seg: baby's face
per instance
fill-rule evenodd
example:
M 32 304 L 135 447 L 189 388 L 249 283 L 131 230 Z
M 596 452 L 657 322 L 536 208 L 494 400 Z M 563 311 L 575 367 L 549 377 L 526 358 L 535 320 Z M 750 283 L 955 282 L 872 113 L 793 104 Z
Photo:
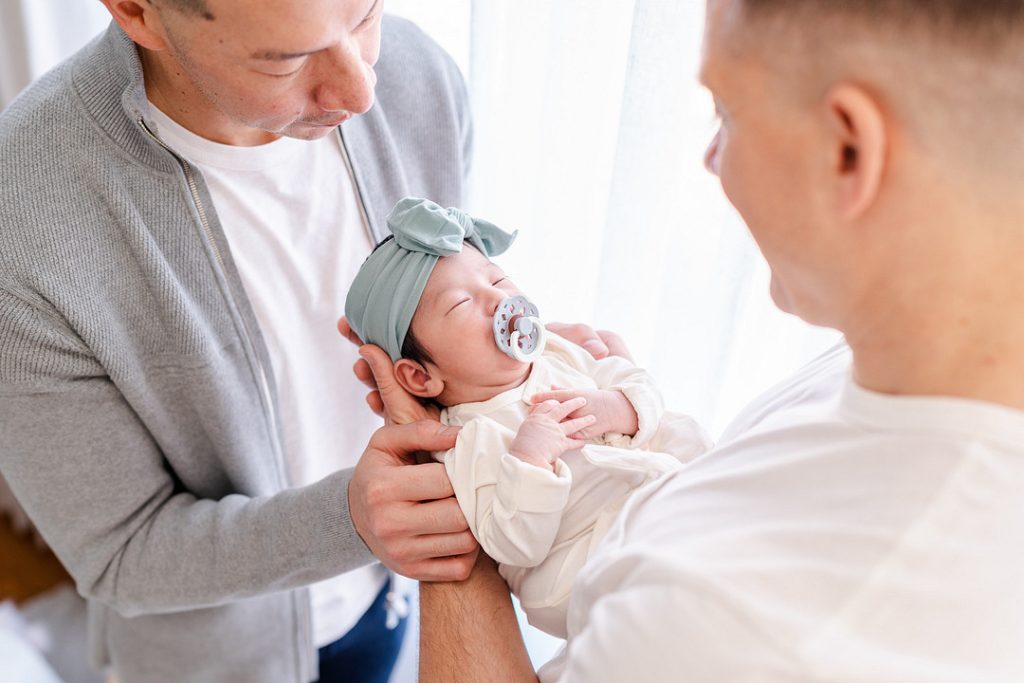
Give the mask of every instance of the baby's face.
M 529 374 L 530 365 L 519 362 L 502 352 L 495 343 L 492 322 L 496 308 L 504 298 L 523 294 L 505 275 L 503 271 L 467 243 L 462 252 L 439 259 L 428 281 L 411 324 L 414 335 L 432 358 L 431 371 L 436 371 L 445 384 L 445 390 L 438 398 L 445 405 L 485 400 L 523 379 Z

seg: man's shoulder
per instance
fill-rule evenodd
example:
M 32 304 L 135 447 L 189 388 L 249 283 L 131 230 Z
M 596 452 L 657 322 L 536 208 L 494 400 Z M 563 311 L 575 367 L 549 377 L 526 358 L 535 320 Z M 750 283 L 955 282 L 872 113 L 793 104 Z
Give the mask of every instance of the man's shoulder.
M 68 116 L 74 113 L 75 105 L 69 77 L 70 64 L 63 63 L 29 86 L 7 107 L 0 114 L 0 160 L 6 176 L 11 170 L 9 155 L 26 150 L 54 146 L 59 140 L 59 128 L 62 121 L 66 127 Z
M 383 21 L 381 55 L 375 69 L 378 76 L 377 96 L 389 102 L 403 101 L 410 105 L 423 105 L 437 100 L 438 91 L 463 90 L 462 77 L 457 66 L 448 53 L 413 22 L 403 18 L 387 15 Z
M 44 260 L 53 240 L 41 234 L 41 226 L 54 224 L 58 219 L 59 205 L 63 206 L 70 217 L 76 211 L 73 197 L 62 203 L 56 202 L 68 180 L 79 173 L 80 165 L 74 163 L 76 140 L 69 132 L 70 122 L 78 116 L 69 80 L 68 65 L 63 64 L 26 88 L 0 115 L 0 275 L 6 280 L 32 260 Z

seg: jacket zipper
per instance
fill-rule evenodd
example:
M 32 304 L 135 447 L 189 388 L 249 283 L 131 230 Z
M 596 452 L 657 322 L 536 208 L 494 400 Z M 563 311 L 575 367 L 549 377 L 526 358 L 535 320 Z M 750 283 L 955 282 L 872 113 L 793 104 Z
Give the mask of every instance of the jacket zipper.
M 206 211 L 199 195 L 197 182 L 187 162 L 169 147 L 156 135 L 150 130 L 143 119 L 139 117 L 138 122 L 140 126 L 158 145 L 169 153 L 176 160 L 183 171 L 190 194 L 199 216 L 204 235 L 223 274 L 226 270 L 222 255 L 216 244 Z M 252 353 L 259 375 L 261 393 L 268 415 L 269 426 L 278 463 L 278 474 L 283 488 L 287 486 L 287 478 L 282 470 L 283 462 L 283 455 L 280 449 L 280 438 L 277 432 L 276 417 L 265 368 L 252 344 L 252 336 L 244 317 L 239 311 L 243 330 L 252 349 Z M 231 296 L 229 289 L 227 296 Z
M 374 232 L 365 207 L 365 200 L 363 196 L 362 189 L 356 177 L 347 146 L 340 126 L 337 131 L 339 142 L 342 152 L 343 159 L 357 196 L 358 204 L 362 221 L 370 240 L 371 249 L 381 240 Z

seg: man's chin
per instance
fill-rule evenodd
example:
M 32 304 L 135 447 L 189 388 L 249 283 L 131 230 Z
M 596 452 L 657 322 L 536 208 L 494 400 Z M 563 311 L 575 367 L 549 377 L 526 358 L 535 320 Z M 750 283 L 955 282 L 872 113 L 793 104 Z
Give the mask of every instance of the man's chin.
M 786 313 L 797 314 L 793 309 L 792 302 L 785 288 L 780 283 L 773 271 L 771 277 L 769 291 L 772 299 L 777 308 Z

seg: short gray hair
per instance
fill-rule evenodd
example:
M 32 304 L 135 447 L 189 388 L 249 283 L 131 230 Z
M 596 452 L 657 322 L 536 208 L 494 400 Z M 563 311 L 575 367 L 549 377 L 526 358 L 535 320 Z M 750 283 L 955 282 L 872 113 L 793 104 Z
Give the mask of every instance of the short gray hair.
M 801 14 L 805 16 L 822 16 L 849 17 L 868 21 L 879 26 L 911 26 L 940 39 L 952 38 L 983 44 L 1019 36 L 1024 29 L 1024 0 L 742 0 L 743 7 L 751 17 L 768 16 L 780 18 L 787 14 Z

